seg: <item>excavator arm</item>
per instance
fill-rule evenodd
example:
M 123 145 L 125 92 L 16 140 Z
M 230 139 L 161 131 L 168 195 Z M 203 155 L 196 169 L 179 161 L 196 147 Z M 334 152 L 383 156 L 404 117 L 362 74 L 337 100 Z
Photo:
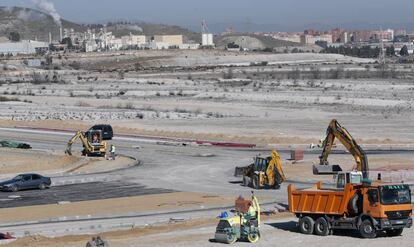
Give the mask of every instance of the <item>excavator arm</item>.
M 71 150 L 73 143 L 83 135 L 84 134 L 80 131 L 76 131 L 78 132 L 68 141 L 66 150 L 65 151 L 66 154 L 71 155 L 72 155 L 72 151 Z
M 347 130 L 338 123 L 336 119 L 333 119 L 330 123 L 327 130 L 327 134 L 325 139 L 323 143 L 323 149 L 322 153 L 319 157 L 320 160 L 319 165 L 314 165 L 313 170 L 314 174 L 335 174 L 343 170 L 337 165 L 329 165 L 328 157 L 331 152 L 334 142 L 335 138 L 339 140 L 344 146 L 353 156 L 356 162 L 356 166 L 357 170 L 362 172 L 364 178 L 368 178 L 368 172 L 369 170 L 367 157 L 363 149 L 357 144 L 355 140 Z

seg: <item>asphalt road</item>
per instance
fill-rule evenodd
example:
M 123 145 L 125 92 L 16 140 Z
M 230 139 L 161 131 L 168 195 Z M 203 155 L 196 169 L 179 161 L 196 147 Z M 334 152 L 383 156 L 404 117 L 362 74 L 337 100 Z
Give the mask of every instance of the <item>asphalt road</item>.
M 76 201 L 109 198 L 135 195 L 167 192 L 171 190 L 210 193 L 232 196 L 239 195 L 249 195 L 252 188 L 241 187 L 240 178 L 233 177 L 234 167 L 249 164 L 254 156 L 261 152 L 265 154 L 270 153 L 266 150 L 252 149 L 228 148 L 205 146 L 196 147 L 190 146 L 181 146 L 159 145 L 153 140 L 115 137 L 110 143 L 116 145 L 118 154 L 131 156 L 141 161 L 141 165 L 126 169 L 96 174 L 68 174 L 52 177 L 53 181 L 59 182 L 72 181 L 92 181 L 97 183 L 83 183 L 72 185 L 60 186 L 44 191 L 26 191 L 17 193 L 23 197 L 18 200 L 8 200 L 8 194 L 0 194 L 0 200 L 5 201 L 0 207 L 7 207 L 54 203 L 58 201 Z M 14 131 L 0 129 L 0 139 L 9 139 L 29 142 L 36 149 L 54 150 L 63 152 L 70 137 L 70 133 L 43 132 L 18 130 Z M 283 203 L 287 202 L 286 183 L 278 190 L 260 190 L 255 193 L 260 197 L 264 197 L 271 201 L 277 201 Z M 395 149 L 390 151 L 376 150 L 368 151 L 372 155 L 388 153 L 393 154 L 403 154 L 414 153 L 410 150 Z M 306 159 L 317 159 L 321 150 L 307 150 Z M 290 150 L 280 148 L 279 152 L 282 159 L 290 158 Z M 74 153 L 80 153 L 81 145 L 78 143 L 73 146 Z M 296 187 L 307 187 L 310 183 L 295 183 Z
M 118 181 L 112 181 L 110 182 L 97 182 L 66 185 L 51 187 L 50 189 L 42 190 L 31 190 L 19 191 L 14 193 L 8 192 L 2 192 L 0 195 L 0 208 L 18 207 L 25 206 L 49 204 L 55 204 L 59 202 L 66 201 L 74 202 L 90 200 L 108 199 L 112 198 L 145 195 L 151 194 L 170 193 L 174 190 L 154 188 L 148 188 L 142 185 L 135 183 L 130 183 Z

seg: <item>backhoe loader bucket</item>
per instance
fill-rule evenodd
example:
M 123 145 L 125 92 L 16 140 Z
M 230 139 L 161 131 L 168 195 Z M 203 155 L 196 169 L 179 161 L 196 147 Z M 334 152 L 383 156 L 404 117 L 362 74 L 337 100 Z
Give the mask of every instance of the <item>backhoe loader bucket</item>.
M 337 174 L 337 173 L 342 171 L 342 168 L 338 165 L 313 165 L 313 174 L 316 175 L 332 175 Z
M 70 144 L 68 144 L 66 149 L 65 152 L 66 154 L 71 155 L 72 155 L 71 149 L 72 145 Z

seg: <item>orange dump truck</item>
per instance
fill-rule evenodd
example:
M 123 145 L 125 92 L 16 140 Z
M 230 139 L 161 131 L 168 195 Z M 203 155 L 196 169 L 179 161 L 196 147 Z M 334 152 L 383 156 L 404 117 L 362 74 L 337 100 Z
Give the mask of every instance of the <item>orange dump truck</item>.
M 291 183 L 288 187 L 288 197 L 289 211 L 297 216 L 299 220 L 299 231 L 305 234 L 313 234 L 324 236 L 331 234 L 333 230 L 346 229 L 351 229 L 358 230 L 363 238 L 376 238 L 378 231 L 385 231 L 388 236 L 397 236 L 402 234 L 404 228 L 412 226 L 412 215 L 411 192 L 409 186 L 405 184 L 381 184 L 383 183 L 346 184 L 343 189 L 323 189 L 320 182 L 308 189 L 296 190 Z

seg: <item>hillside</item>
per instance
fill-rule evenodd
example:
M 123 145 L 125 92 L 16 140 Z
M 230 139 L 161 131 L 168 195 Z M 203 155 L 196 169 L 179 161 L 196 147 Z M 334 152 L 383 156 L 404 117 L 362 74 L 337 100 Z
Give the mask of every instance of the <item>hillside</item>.
M 281 47 L 287 47 L 298 46 L 299 44 L 294 42 L 279 40 L 269 37 L 262 36 L 251 34 L 230 34 L 228 35 L 220 36 L 216 42 L 217 47 L 223 48 L 229 43 L 234 42 L 242 47 L 247 48 L 252 50 L 257 49 L 259 50 L 267 48 L 272 48 L 270 49 Z
M 140 34 L 149 36 L 163 34 L 168 35 L 179 34 L 183 34 L 185 41 L 192 40 L 197 42 L 201 42 L 200 34 L 181 27 L 173 25 L 157 24 L 141 22 L 121 22 L 113 23 L 109 22 L 107 25 L 107 30 L 113 34 L 118 37 L 126 35 L 130 33 L 139 35 Z M 103 27 L 102 25 L 88 25 L 94 28 L 98 28 Z
M 22 39 L 36 39 L 44 41 L 48 41 L 49 37 L 49 31 L 55 39 L 59 37 L 59 26 L 55 22 L 51 16 L 40 11 L 28 8 L 14 7 L 0 7 L 0 36 L 8 36 L 10 32 L 18 32 Z M 86 30 L 83 26 L 66 20 L 62 20 L 62 25 L 66 28 L 72 28 L 77 31 L 81 31 Z
M 7 37 L 10 32 L 18 32 L 22 39 L 36 39 L 44 41 L 48 41 L 50 32 L 52 33 L 53 39 L 58 39 L 59 35 L 59 27 L 51 16 L 40 11 L 28 8 L 16 7 L 0 7 L 0 37 L 3 36 Z M 136 34 L 144 34 L 148 36 L 158 34 L 182 34 L 185 36 L 184 40 L 191 39 L 200 42 L 199 34 L 178 26 L 174 26 L 159 24 L 154 24 L 141 22 L 136 24 L 124 23 L 109 23 L 107 27 L 108 32 L 113 32 L 113 34 L 118 37 L 131 33 Z M 98 29 L 103 26 L 100 24 L 85 25 L 79 24 L 63 19 L 61 20 L 63 28 L 71 28 L 78 32 L 84 32 L 88 27 Z

